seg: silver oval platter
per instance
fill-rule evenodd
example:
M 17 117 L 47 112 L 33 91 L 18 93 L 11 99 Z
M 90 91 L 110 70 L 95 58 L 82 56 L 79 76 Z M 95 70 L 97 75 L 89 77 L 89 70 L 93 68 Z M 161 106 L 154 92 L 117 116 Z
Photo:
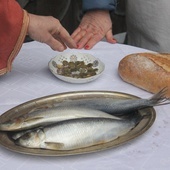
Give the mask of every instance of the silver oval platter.
M 12 151 L 13 151 L 24 154 L 44 156 L 61 156 L 81 154 L 95 152 L 112 148 L 116 147 L 125 143 L 139 136 L 149 129 L 152 125 L 154 122 L 156 117 L 156 113 L 153 107 L 148 107 L 150 108 L 142 109 L 138 110 L 138 113 L 142 115 L 146 115 L 147 114 L 138 124 L 138 125 L 129 132 L 122 136 L 110 142 L 98 145 L 85 148 L 66 151 L 61 151 L 42 149 L 32 149 L 23 147 L 15 144 L 13 140 L 10 137 L 9 132 L 1 131 L 0 132 L 0 144 L 4 147 Z M 76 92 L 70 92 L 62 93 L 54 95 L 47 96 L 40 98 L 32 100 L 17 106 L 11 109 L 0 116 L 0 123 L 1 123 L 10 119 L 12 119 L 21 115 L 26 114 L 33 110 L 44 109 L 65 105 L 69 104 L 77 103 L 80 99 L 84 102 L 89 101 L 95 99 L 99 100 L 99 102 L 104 100 L 108 100 L 108 99 L 113 101 L 123 99 L 137 99 L 138 97 L 136 96 L 124 93 L 107 91 L 78 91 Z

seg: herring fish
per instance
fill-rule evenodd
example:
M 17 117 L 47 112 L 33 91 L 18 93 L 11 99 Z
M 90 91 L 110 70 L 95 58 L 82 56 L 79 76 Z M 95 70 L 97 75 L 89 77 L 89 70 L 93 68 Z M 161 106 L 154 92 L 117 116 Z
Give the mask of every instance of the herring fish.
M 167 93 L 167 88 L 164 88 L 159 92 L 148 99 L 119 99 L 121 100 L 115 99 L 117 100 L 110 98 L 93 98 L 74 100 L 67 100 L 61 103 L 57 104 L 56 104 L 55 108 L 47 109 L 37 111 L 28 113 L 15 119 L 0 123 L 0 130 L 3 131 L 9 131 L 22 130 L 31 128 L 52 123 L 56 121 L 61 121 L 66 119 L 70 119 L 84 117 L 107 117 L 114 116 L 111 118 L 116 119 L 121 119 L 121 116 L 127 115 L 132 112 L 136 111 L 136 110 L 152 106 L 162 105 L 165 104 L 169 104 L 168 100 L 170 100 L 165 97 L 166 91 Z
M 107 118 L 120 119 L 119 117 L 111 115 L 99 110 L 89 109 L 90 108 L 76 107 L 56 107 L 58 108 L 54 108 L 39 110 L 32 112 L 26 114 L 21 116 L 17 117 L 16 118 L 0 124 L 0 130 L 6 131 L 10 131 L 23 130 L 32 128 L 40 126 L 44 126 L 58 121 L 62 121 L 68 119 L 72 119 L 86 117 L 103 117 Z
M 115 99 L 117 100 L 110 98 L 100 98 L 82 99 L 77 100 L 79 101 L 69 100 L 59 104 L 61 105 L 59 106 L 77 106 L 81 107 L 81 106 L 89 108 L 94 109 L 100 110 L 116 116 L 119 116 L 127 114 L 137 110 L 149 107 L 167 104 L 170 104 L 169 98 L 166 98 L 166 96 L 167 88 L 164 88 L 150 98 L 146 99 L 138 98 L 140 99 Z
M 36 129 L 25 134 L 19 138 L 15 141 L 16 144 L 27 148 L 37 148 L 53 150 L 73 150 L 87 147 L 106 143 L 111 141 L 127 133 L 136 126 L 136 124 L 140 121 L 142 116 L 137 115 L 128 119 L 125 119 L 119 120 L 107 118 L 83 118 L 66 120 L 61 122 L 58 122 L 54 124 L 46 126 L 46 127 Z

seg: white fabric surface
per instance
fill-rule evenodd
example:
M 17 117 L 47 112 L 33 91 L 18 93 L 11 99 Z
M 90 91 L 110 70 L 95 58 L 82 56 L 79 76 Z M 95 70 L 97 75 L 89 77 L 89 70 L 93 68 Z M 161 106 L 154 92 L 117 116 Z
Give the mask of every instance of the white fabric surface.
M 144 98 L 150 97 L 152 94 L 126 83 L 122 81 L 118 75 L 117 69 L 119 61 L 128 54 L 138 52 L 144 52 L 148 50 L 120 44 L 111 44 L 104 42 L 98 43 L 93 49 L 88 51 L 82 50 L 74 50 L 76 51 L 89 53 L 97 57 L 105 63 L 106 68 L 102 76 L 95 81 L 85 84 L 70 84 L 62 81 L 53 76 L 48 69 L 48 63 L 51 58 L 57 55 L 58 52 L 52 51 L 47 45 L 36 42 L 33 42 L 24 44 L 18 56 L 14 62 L 12 72 L 6 75 L 0 77 L 0 114 L 2 114 L 6 111 L 20 104 L 33 99 L 44 96 L 64 92 L 82 90 L 108 90 L 129 93 Z M 168 170 L 170 166 L 170 112 L 169 114 L 170 105 L 166 105 L 164 106 L 159 106 L 155 107 L 157 115 L 156 120 L 150 129 L 142 135 L 134 140 L 116 148 L 90 154 L 62 157 L 46 157 L 26 155 L 13 152 L 8 150 L 1 146 L 0 147 L 0 169 L 5 170 L 35 170 L 39 169 L 44 170 L 90 170 L 114 170 L 112 169 L 121 170 Z M 69 48 L 66 52 L 70 52 Z

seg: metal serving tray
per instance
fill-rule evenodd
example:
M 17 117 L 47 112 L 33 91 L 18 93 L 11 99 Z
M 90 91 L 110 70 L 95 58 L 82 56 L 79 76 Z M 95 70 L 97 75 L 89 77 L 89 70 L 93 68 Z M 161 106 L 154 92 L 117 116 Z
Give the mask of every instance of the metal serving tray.
M 138 114 L 145 115 L 146 115 L 139 123 L 136 127 L 126 134 L 110 142 L 98 145 L 80 149 L 65 151 L 61 151 L 41 149 L 32 149 L 23 147 L 16 145 L 12 139 L 10 137 L 9 132 L 1 131 L 0 132 L 0 144 L 4 147 L 12 151 L 13 151 L 24 154 L 44 156 L 61 156 L 81 154 L 95 152 L 112 148 L 123 144 L 139 136 L 149 129 L 152 125 L 154 122 L 156 117 L 156 113 L 153 107 L 149 107 L 147 108 L 138 110 Z M 0 116 L 0 123 L 27 113 L 33 110 L 50 108 L 59 106 L 69 101 L 74 102 L 84 99 L 85 100 L 100 99 L 113 99 L 113 101 L 119 99 L 137 99 L 138 97 L 136 96 L 124 93 L 109 91 L 76 91 L 74 92 L 69 92 L 52 95 L 32 100 L 17 106 L 11 109 Z

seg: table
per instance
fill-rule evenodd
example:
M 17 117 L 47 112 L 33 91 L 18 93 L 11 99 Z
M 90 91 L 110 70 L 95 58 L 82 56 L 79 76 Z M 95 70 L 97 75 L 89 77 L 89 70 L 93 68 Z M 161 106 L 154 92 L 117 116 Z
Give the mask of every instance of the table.
M 117 72 L 118 63 L 122 58 L 131 53 L 142 52 L 148 52 L 148 50 L 120 44 L 111 44 L 104 42 L 100 42 L 91 50 L 74 50 L 68 49 L 64 52 L 75 51 L 89 53 L 97 57 L 105 63 L 105 70 L 102 76 L 98 79 L 92 82 L 85 84 L 72 84 L 64 82 L 58 79 L 53 75 L 51 73 L 48 68 L 48 61 L 59 53 L 52 50 L 47 45 L 36 42 L 31 42 L 23 45 L 21 50 L 13 64 L 12 72 L 6 75 L 0 77 L 0 114 L 2 114 L 6 111 L 18 105 L 27 101 L 48 95 L 70 91 L 91 90 L 106 90 L 123 92 L 135 95 L 144 98 L 149 98 L 152 94 L 122 81 Z M 116 148 L 90 154 L 61 157 L 46 157 L 26 155 L 13 152 L 8 150 L 1 146 L 0 147 L 0 169 L 5 170 L 35 170 L 39 169 L 44 170 L 88 170 L 92 169 L 99 170 L 114 170 L 112 169 L 121 170 L 144 170 L 148 169 L 153 170 L 168 170 L 170 165 L 170 112 L 169 114 L 170 105 L 163 106 L 159 106 L 155 107 L 157 115 L 155 122 L 149 130 L 139 137 L 134 140 Z

